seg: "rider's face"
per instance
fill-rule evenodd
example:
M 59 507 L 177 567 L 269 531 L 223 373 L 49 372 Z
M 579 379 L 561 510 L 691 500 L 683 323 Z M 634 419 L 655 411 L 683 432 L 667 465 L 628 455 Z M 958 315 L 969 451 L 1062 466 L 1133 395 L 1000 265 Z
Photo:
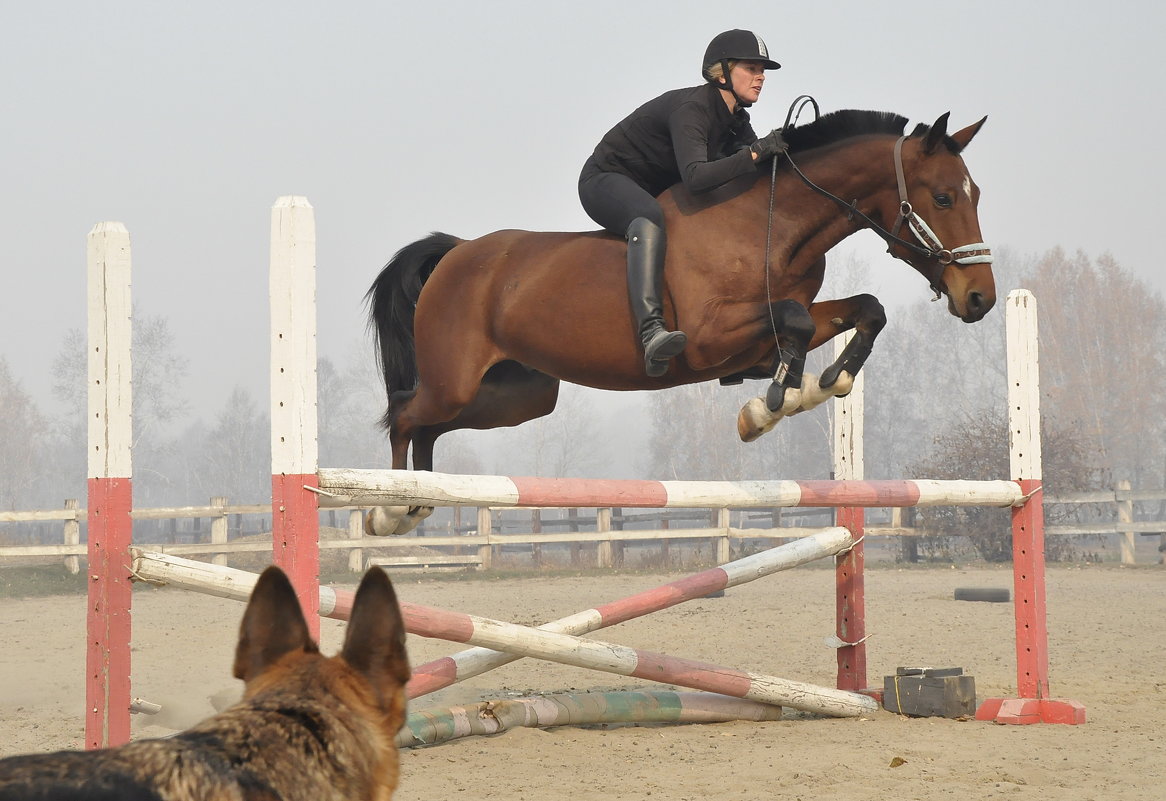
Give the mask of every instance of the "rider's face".
M 742 102 L 751 104 L 757 102 L 765 80 L 765 69 L 761 61 L 740 61 L 733 66 L 730 72 L 730 77 L 733 89 Z

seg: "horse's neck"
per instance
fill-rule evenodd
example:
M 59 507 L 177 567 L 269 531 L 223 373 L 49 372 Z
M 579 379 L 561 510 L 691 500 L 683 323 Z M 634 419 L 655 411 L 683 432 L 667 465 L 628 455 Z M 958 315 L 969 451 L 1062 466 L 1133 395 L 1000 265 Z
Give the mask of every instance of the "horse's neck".
M 828 250 L 862 228 L 842 204 L 851 204 L 882 225 L 881 209 L 888 194 L 896 191 L 892 152 L 893 140 L 886 137 L 865 137 L 860 141 L 838 144 L 791 157 L 809 180 L 842 201 L 828 200 L 812 189 L 791 169 L 779 170 L 774 200 L 785 197 L 785 208 L 778 208 L 775 201 L 775 227 L 785 224 L 786 230 L 779 246 L 791 264 L 818 259 Z M 767 198 L 770 184 L 767 180 L 753 191 Z

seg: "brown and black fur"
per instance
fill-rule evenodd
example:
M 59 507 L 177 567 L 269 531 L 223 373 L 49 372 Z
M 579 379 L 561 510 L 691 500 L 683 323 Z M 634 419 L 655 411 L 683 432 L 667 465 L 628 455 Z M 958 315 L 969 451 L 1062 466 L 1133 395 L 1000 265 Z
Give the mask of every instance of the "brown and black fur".
M 393 740 L 405 716 L 404 686 L 410 675 L 405 648 L 405 629 L 392 585 L 381 568 L 370 569 L 358 588 L 342 651 L 331 659 L 322 656 L 310 633 L 291 585 L 282 570 L 271 566 L 261 575 L 244 614 L 233 673 L 245 682 L 244 698 L 236 705 L 171 738 L 137 741 L 112 749 L 19 756 L 0 760 L 0 801 L 321 801 L 325 799 L 388 801 L 398 783 L 398 755 Z

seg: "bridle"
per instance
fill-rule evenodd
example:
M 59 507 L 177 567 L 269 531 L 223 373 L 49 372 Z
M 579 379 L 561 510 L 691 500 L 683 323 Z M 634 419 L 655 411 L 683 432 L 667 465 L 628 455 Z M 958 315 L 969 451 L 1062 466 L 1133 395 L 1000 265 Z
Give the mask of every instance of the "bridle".
M 903 143 L 907 137 L 902 135 L 896 142 L 894 149 L 894 157 L 897 183 L 900 199 L 900 208 L 898 217 L 889 234 L 897 239 L 897 235 L 904 221 L 923 246 L 927 257 L 936 259 L 941 267 L 950 264 L 964 265 L 993 262 L 991 251 L 987 244 L 982 242 L 960 246 L 949 250 L 944 248 L 937 235 L 913 209 L 908 199 L 901 152 Z
M 980 242 L 946 249 L 939 238 L 913 208 L 908 199 L 901 152 L 906 136 L 901 136 L 896 142 L 894 149 L 895 170 L 900 202 L 899 213 L 895 223 L 890 231 L 857 208 L 857 199 L 849 203 L 811 181 L 801 170 L 786 151 L 784 155 L 794 171 L 808 187 L 817 193 L 832 200 L 847 210 L 847 219 L 859 218 L 888 244 L 888 253 L 897 258 L 906 259 L 893 251 L 894 244 L 935 263 L 925 274 L 938 300 L 943 294 L 941 283 L 943 269 L 950 264 L 961 266 L 993 262 L 991 251 L 986 243 Z M 812 97 L 804 95 L 794 101 L 787 115 L 785 128 L 789 126 L 798 104 L 812 103 L 817 118 L 818 105 Z M 772 159 L 769 224 L 771 228 L 778 157 Z M 905 222 L 920 244 L 899 237 L 899 232 Z M 768 256 L 771 234 L 767 234 L 766 263 L 768 275 Z

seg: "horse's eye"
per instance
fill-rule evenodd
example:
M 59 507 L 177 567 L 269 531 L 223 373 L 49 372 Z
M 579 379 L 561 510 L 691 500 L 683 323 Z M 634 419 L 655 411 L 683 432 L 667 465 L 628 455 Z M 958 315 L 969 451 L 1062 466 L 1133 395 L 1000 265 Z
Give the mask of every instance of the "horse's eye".
M 934 195 L 934 201 L 937 206 L 941 208 L 951 208 L 953 204 L 953 201 L 951 196 L 945 193 Z

